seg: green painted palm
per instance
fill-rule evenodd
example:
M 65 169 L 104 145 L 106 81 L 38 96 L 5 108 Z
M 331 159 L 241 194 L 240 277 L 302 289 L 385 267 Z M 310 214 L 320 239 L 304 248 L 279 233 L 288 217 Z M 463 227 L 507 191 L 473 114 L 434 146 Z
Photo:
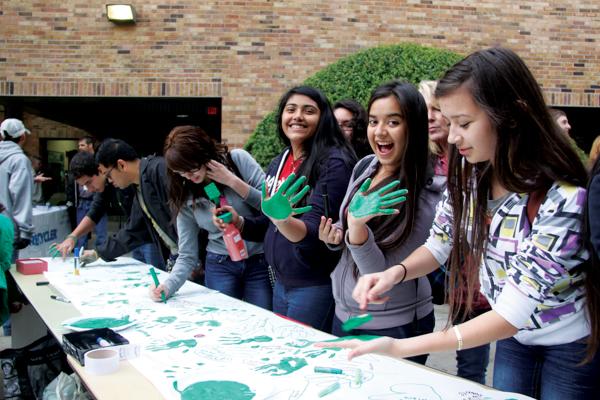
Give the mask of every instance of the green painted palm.
M 405 189 L 395 190 L 386 194 L 389 191 L 400 184 L 400 181 L 396 180 L 381 188 L 371 193 L 367 194 L 366 193 L 370 186 L 372 178 L 368 178 L 361 186 L 358 191 L 353 197 L 349 207 L 349 211 L 354 218 L 361 218 L 369 216 L 394 214 L 397 210 L 388 207 L 404 202 L 406 199 L 405 195 L 409 192 Z
M 291 214 L 298 215 L 310 211 L 313 206 L 307 206 L 299 208 L 292 207 L 305 196 L 311 188 L 307 185 L 302 186 L 306 180 L 306 176 L 301 176 L 297 179 L 293 172 L 282 184 L 275 194 L 271 197 L 267 198 L 266 182 L 262 185 L 262 195 L 261 208 L 264 214 L 273 219 L 278 220 L 286 220 Z

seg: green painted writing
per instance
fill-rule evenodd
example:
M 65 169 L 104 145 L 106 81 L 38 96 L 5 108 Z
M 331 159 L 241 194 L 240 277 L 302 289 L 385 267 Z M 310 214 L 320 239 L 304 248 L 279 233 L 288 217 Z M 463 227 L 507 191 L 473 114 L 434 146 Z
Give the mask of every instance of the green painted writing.
M 163 323 L 171 323 L 173 322 L 178 318 L 174 316 L 166 316 L 164 317 L 160 317 L 156 319 L 156 322 Z
M 195 322 L 196 325 L 201 326 L 206 326 L 217 327 L 221 325 L 222 324 L 218 321 L 214 320 L 202 320 L 204 321 L 199 321 Z
M 272 376 L 277 376 L 288 375 L 306 366 L 307 364 L 306 360 L 302 358 L 292 357 L 285 357 L 278 363 L 267 364 L 259 367 L 254 370 L 264 373 L 268 373 Z
M 232 400 L 250 400 L 254 398 L 255 394 L 247 385 L 233 381 L 201 381 L 190 385 L 182 391 L 179 390 L 177 386 L 177 382 L 172 383 L 174 388 L 181 396 L 181 400 L 225 399 Z
M 124 304 L 129 304 L 129 301 L 125 299 L 120 299 L 118 300 L 109 300 L 108 303 L 109 304 L 121 303 Z
M 170 342 L 163 345 L 152 345 L 147 347 L 148 350 L 156 352 L 157 351 L 170 350 L 176 348 L 188 348 L 184 352 L 196 346 L 197 343 L 195 339 L 190 339 L 186 340 L 178 340 Z
M 224 343 L 226 345 L 238 345 L 257 342 L 262 343 L 267 342 L 271 342 L 273 338 L 266 336 L 258 336 L 250 338 L 246 339 L 243 339 L 239 337 L 226 337 L 219 340 Z
M 204 307 L 197 309 L 197 311 L 204 313 L 214 312 L 219 310 L 219 309 L 215 307 L 211 307 L 208 306 Z

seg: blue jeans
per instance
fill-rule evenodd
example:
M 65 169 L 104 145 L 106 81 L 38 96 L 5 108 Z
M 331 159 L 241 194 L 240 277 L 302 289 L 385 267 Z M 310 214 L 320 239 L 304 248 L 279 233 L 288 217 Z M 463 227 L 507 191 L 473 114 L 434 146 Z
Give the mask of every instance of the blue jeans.
M 329 331 L 334 310 L 334 302 L 331 284 L 302 287 L 287 287 L 278 280 L 276 280 L 274 285 L 273 298 L 273 311 L 276 313 L 323 331 Z
M 268 310 L 272 310 L 272 290 L 269 278 L 268 266 L 263 254 L 258 254 L 241 261 L 232 261 L 228 255 L 223 255 L 207 252 L 205 267 L 205 277 L 206 287 L 219 291 L 224 294 L 240 299 Z
M 165 262 L 161 256 L 158 249 L 154 243 L 146 243 L 132 250 L 132 257 L 137 260 L 165 271 Z
M 105 243 L 107 239 L 107 217 L 105 214 L 98 222 L 95 227 L 96 237 L 96 247 L 97 247 Z M 91 207 L 92 201 L 88 200 L 81 200 L 78 205 L 76 212 L 77 218 L 77 226 L 82 221 L 89 211 Z M 78 239 L 76 245 L 77 248 L 83 247 L 86 248 L 88 240 L 88 235 L 86 234 Z
M 490 345 L 489 343 L 484 345 L 459 351 L 456 352 L 457 370 L 457 376 L 482 384 L 485 384 L 486 378 L 487 367 L 489 363 Z
M 487 368 L 489 363 L 490 345 L 489 343 L 484 345 L 459 351 L 456 352 L 457 370 L 457 376 L 485 385 Z M 472 319 L 490 310 L 488 309 L 482 309 L 480 310 L 474 310 L 468 317 L 463 320 L 459 317 L 455 318 L 453 321 L 453 326 Z M 458 316 L 462 315 L 462 309 L 460 309 Z
M 500 390 L 520 393 L 541 400 L 597 399 L 600 394 L 600 352 L 597 352 L 593 360 L 589 363 L 581 366 L 576 365 L 581 362 L 585 355 L 586 346 L 585 339 L 566 344 L 547 346 L 535 346 L 523 345 L 513 338 L 497 341 L 494 369 L 494 387 Z
M 345 336 L 367 335 L 386 336 L 398 339 L 403 339 L 418 336 L 432 332 L 435 325 L 435 321 L 434 312 L 432 312 L 421 319 L 417 319 L 415 314 L 413 321 L 407 324 L 401 326 L 383 329 L 354 329 L 347 332 L 342 329 L 342 323 L 337 316 L 334 317 L 332 334 L 340 337 Z M 406 358 L 408 360 L 424 365 L 427 360 L 428 354 L 427 354 Z

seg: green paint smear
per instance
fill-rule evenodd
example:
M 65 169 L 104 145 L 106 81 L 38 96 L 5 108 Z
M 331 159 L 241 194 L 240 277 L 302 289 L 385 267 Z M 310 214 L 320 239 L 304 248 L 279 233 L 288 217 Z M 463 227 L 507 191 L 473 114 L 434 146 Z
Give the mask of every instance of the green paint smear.
M 299 339 L 294 342 L 289 342 L 284 344 L 286 345 L 295 348 L 305 348 L 315 343 L 317 343 L 316 342 L 304 339 Z
M 113 318 L 91 318 L 81 319 L 69 325 L 74 327 L 84 329 L 107 328 L 113 328 L 122 326 L 130 323 L 129 316 L 126 316 L 121 319 Z
M 325 342 L 338 342 L 348 340 L 357 339 L 363 341 L 368 341 L 380 338 L 382 336 L 370 335 L 356 335 L 354 336 L 345 336 L 338 338 L 322 341 Z
M 170 342 L 163 345 L 148 346 L 147 349 L 154 352 L 158 351 L 169 350 L 176 348 L 185 347 L 189 348 L 184 351 L 188 351 L 190 347 L 191 348 L 195 347 L 197 343 L 195 339 L 191 339 L 187 340 L 179 340 Z
M 288 375 L 306 366 L 307 364 L 306 360 L 302 358 L 292 357 L 287 357 L 282 359 L 279 363 L 275 364 L 268 364 L 259 367 L 254 370 L 264 373 L 270 373 L 271 376 L 277 376 Z
M 129 304 L 129 301 L 127 300 L 110 300 L 109 299 L 108 304 L 120 303 L 125 304 Z
M 174 316 L 167 316 L 165 317 L 160 317 L 155 320 L 156 322 L 163 323 L 171 323 L 173 322 L 178 318 Z
M 222 341 L 227 343 L 223 343 L 226 345 L 237 345 L 258 342 L 258 343 L 271 342 L 273 338 L 266 336 L 258 336 L 251 338 L 247 339 L 225 338 Z
M 207 306 L 208 307 L 203 307 L 199 309 L 197 309 L 197 311 L 205 313 L 218 311 L 219 309 L 215 307 L 211 307 Z
M 190 385 L 180 392 L 177 386 L 177 382 L 173 382 L 174 389 L 181 394 L 181 400 L 203 400 L 207 399 L 214 400 L 250 400 L 255 397 L 255 393 L 246 385 L 238 382 L 230 381 L 201 381 Z
M 203 321 L 199 321 L 195 322 L 196 325 L 201 326 L 207 326 L 216 327 L 221 326 L 221 323 L 219 321 L 213 320 L 205 320 Z
M 134 284 L 126 285 L 123 287 L 128 288 L 133 288 L 131 287 L 136 288 L 142 286 L 148 286 L 148 284 L 144 283 L 136 283 Z

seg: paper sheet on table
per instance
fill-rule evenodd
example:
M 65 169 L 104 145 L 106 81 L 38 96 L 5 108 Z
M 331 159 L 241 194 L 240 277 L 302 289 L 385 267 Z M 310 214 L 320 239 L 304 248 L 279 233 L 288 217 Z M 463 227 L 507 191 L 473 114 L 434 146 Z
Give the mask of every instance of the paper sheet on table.
M 315 399 L 325 389 L 338 381 L 340 388 L 325 397 L 329 399 L 364 399 L 381 400 L 404 399 L 528 399 L 524 396 L 495 391 L 476 384 L 391 358 L 369 355 L 347 362 L 347 350 L 315 348 L 313 342 L 332 339 L 331 335 L 288 321 L 262 309 L 188 282 L 165 304 L 152 301 L 148 295 L 148 287 L 152 281 L 148 267 L 129 259 L 121 259 L 113 263 L 98 262 L 82 269 L 79 276 L 73 275 L 73 263 L 67 259 L 49 261 L 48 280 L 68 298 L 83 315 L 127 315 L 138 323 L 120 333 L 133 343 L 139 344 L 142 349 L 140 358 L 129 361 L 154 384 L 166 399 L 218 398 L 216 392 L 224 398 L 247 399 Z M 342 375 L 315 373 L 314 366 L 343 369 Z M 161 283 L 167 278 L 167 273 L 156 270 Z

